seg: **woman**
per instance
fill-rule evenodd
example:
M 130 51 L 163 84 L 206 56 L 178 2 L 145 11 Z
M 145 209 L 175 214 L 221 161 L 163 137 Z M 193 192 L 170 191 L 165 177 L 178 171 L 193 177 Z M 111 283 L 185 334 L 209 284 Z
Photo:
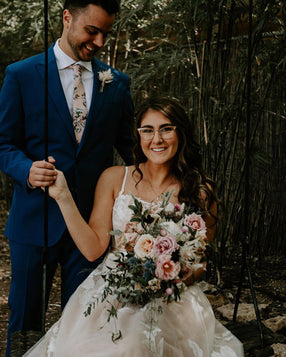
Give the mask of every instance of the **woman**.
M 104 253 L 110 242 L 110 233 L 113 228 L 115 238 L 112 244 L 113 248 L 118 247 L 120 238 L 116 231 L 123 231 L 130 222 L 132 211 L 130 207 L 134 201 L 134 197 L 148 209 L 159 204 L 166 193 L 169 192 L 170 203 L 179 209 L 184 205 L 204 212 L 208 240 L 212 240 L 215 227 L 217 198 L 213 182 L 206 177 L 202 169 L 199 148 L 194 139 L 194 129 L 185 112 L 175 100 L 163 97 L 155 97 L 145 101 L 137 113 L 134 135 L 134 167 L 111 167 L 104 172 L 98 182 L 95 193 L 93 210 L 88 225 L 81 217 L 73 200 L 62 173 L 57 171 L 57 180 L 49 189 L 49 193 L 59 205 L 71 235 L 81 252 L 92 262 Z M 177 302 L 164 303 L 160 300 L 163 315 L 150 316 L 150 303 L 144 307 L 133 304 L 120 305 L 116 311 L 115 323 L 118 331 L 122 333 L 115 342 L 111 342 L 112 324 L 107 322 L 115 296 L 108 296 L 104 301 L 100 301 L 104 291 L 104 282 L 102 275 L 106 273 L 115 256 L 111 250 L 103 262 L 79 287 L 69 301 L 60 320 L 51 328 L 40 342 L 28 352 L 26 356 L 48 356 L 52 357 L 65 356 L 125 356 L 162 356 L 166 357 L 181 356 L 195 357 L 202 356 L 243 356 L 242 344 L 215 319 L 211 306 L 202 291 L 193 282 L 199 278 L 204 270 L 204 265 L 195 270 L 184 271 L 180 278 L 187 287 Z M 93 308 L 86 314 L 87 306 L 93 300 Z

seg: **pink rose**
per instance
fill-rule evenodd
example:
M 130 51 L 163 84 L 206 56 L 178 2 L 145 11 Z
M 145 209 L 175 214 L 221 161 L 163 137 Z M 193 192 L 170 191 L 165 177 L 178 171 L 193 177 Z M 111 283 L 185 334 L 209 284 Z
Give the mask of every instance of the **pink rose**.
M 175 239 L 171 234 L 168 234 L 164 236 L 158 236 L 155 240 L 154 244 L 153 251 L 155 255 L 159 256 L 163 254 L 171 255 L 172 253 L 173 252 L 179 248 L 179 247 Z
M 134 248 L 134 252 L 137 257 L 142 259 L 152 257 L 153 253 L 154 238 L 150 235 L 149 234 L 145 234 L 141 236 L 137 241 Z
M 161 280 L 170 280 L 175 279 L 178 275 L 180 271 L 180 264 L 181 263 L 172 261 L 170 255 L 160 255 L 158 259 L 156 264 L 155 275 Z
M 206 227 L 205 222 L 201 216 L 196 214 L 197 213 L 193 213 L 190 215 L 185 216 L 184 223 L 184 224 L 194 230 L 203 231 L 201 230 L 206 230 Z

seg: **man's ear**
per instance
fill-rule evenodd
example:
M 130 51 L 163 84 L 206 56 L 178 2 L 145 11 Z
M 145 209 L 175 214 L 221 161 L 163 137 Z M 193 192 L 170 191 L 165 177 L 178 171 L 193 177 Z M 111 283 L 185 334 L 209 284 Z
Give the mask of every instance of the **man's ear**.
M 70 25 L 72 21 L 72 15 L 68 9 L 65 9 L 63 12 L 63 24 L 64 28 L 69 28 Z

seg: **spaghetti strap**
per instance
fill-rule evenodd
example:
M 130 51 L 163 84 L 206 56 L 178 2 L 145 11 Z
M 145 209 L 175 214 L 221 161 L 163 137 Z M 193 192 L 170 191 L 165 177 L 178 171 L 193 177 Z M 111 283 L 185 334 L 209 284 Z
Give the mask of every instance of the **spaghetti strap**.
M 126 180 L 128 171 L 128 167 L 126 165 L 125 170 L 125 174 L 123 180 L 122 186 L 118 196 L 122 195 L 124 191 L 125 187 Z

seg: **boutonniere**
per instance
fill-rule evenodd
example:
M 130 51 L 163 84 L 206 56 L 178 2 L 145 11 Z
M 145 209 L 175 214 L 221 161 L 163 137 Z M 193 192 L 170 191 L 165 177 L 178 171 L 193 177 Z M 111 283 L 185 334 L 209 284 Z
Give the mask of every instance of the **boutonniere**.
M 99 79 L 101 82 L 100 92 L 104 92 L 103 91 L 105 84 L 110 83 L 113 81 L 113 74 L 111 73 L 111 69 L 109 69 L 104 71 L 98 72 L 99 78 Z

